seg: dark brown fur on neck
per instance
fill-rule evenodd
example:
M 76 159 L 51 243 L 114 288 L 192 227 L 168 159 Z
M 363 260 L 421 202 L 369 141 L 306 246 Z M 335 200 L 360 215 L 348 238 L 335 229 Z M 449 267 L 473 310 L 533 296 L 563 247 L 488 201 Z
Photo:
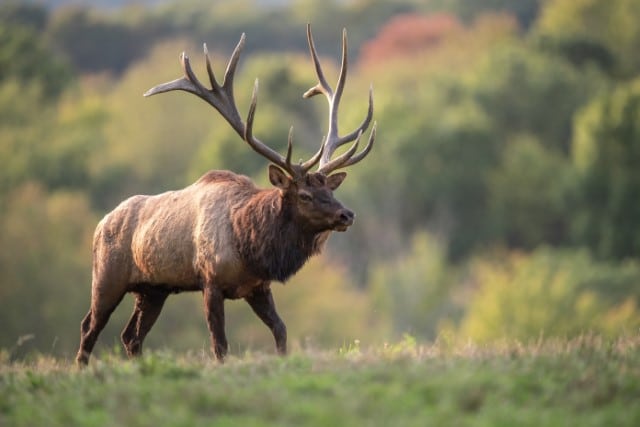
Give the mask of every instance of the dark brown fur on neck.
M 236 236 L 236 247 L 243 261 L 249 270 L 262 280 L 275 280 L 284 282 L 300 269 L 309 258 L 321 251 L 329 235 L 329 231 L 316 232 L 295 221 L 295 214 L 291 205 L 283 197 L 279 189 L 260 191 L 244 204 L 233 208 L 233 230 Z

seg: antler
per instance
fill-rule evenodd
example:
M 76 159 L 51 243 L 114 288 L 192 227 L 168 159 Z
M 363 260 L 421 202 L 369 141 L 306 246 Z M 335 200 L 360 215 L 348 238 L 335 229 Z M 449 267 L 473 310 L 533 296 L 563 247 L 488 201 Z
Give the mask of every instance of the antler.
M 317 55 L 311 31 L 310 24 L 307 24 L 307 35 L 310 52 L 313 60 L 317 76 L 319 81 L 316 85 L 304 93 L 303 97 L 308 98 L 318 94 L 324 94 L 329 103 L 329 125 L 327 138 L 324 144 L 324 149 L 321 156 L 318 171 L 327 174 L 334 170 L 352 165 L 363 159 L 370 151 L 375 140 L 376 130 L 376 124 L 374 123 L 366 147 L 355 156 L 361 136 L 368 128 L 373 116 L 373 90 L 370 86 L 368 110 L 367 115 L 359 127 L 352 132 L 341 137 L 338 133 L 338 108 L 345 84 L 347 71 L 347 36 L 346 29 L 343 29 L 342 42 L 342 56 L 341 67 L 335 91 L 330 87 L 325 78 Z M 355 141 L 347 151 L 333 160 L 331 158 L 337 148 L 344 144 Z
M 147 91 L 143 96 L 149 96 L 175 90 L 182 90 L 194 94 L 215 108 L 240 136 L 258 153 L 285 170 L 295 179 L 303 176 L 320 160 L 325 144 L 322 144 L 319 151 L 307 161 L 298 165 L 291 164 L 292 140 L 292 128 L 289 134 L 287 156 L 284 157 L 253 136 L 253 124 L 257 103 L 258 79 L 255 82 L 246 124 L 242 121 L 235 102 L 233 87 L 234 76 L 241 52 L 245 43 L 245 34 L 243 33 L 228 62 L 221 86 L 216 79 L 212 69 L 206 44 L 203 45 L 207 71 L 212 89 L 204 87 L 192 71 L 188 56 L 183 52 L 180 56 L 180 61 L 185 75 L 181 78 L 155 86 Z

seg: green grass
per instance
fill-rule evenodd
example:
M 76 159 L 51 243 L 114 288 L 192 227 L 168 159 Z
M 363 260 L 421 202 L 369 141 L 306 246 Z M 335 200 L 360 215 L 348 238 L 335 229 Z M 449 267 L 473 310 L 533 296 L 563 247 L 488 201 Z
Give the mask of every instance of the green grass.
M 450 344 L 441 341 L 431 345 L 418 345 L 409 336 L 399 344 L 366 350 L 356 343 L 335 351 L 297 351 L 285 358 L 262 354 L 250 354 L 230 358 L 223 366 L 204 356 L 152 352 L 133 362 L 109 354 L 93 359 L 88 369 L 76 369 L 70 361 L 38 356 L 27 362 L 9 363 L 6 353 L 0 367 L 0 426 L 393 426 L 640 426 L 640 338 L 605 340 L 591 335 L 568 341 L 548 341 L 526 345 L 515 343 L 494 344 L 486 347 Z

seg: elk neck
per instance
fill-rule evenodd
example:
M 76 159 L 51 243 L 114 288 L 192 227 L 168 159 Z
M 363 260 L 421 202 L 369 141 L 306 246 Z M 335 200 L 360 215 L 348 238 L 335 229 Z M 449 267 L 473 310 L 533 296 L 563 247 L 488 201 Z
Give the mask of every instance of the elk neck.
M 329 231 L 317 232 L 306 229 L 296 218 L 293 207 L 284 199 L 280 190 L 276 189 L 260 190 L 235 210 L 232 219 L 237 249 L 247 269 L 263 280 L 275 280 L 284 282 L 300 269 L 310 257 L 320 252 L 329 235 Z

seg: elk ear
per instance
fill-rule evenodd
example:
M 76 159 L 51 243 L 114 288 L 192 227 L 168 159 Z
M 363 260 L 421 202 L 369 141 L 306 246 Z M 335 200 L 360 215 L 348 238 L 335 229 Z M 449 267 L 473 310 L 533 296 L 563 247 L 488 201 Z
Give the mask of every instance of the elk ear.
M 348 173 L 344 172 L 339 172 L 329 176 L 327 179 L 327 185 L 332 191 L 338 188 L 346 177 Z
M 275 186 L 283 190 L 285 190 L 290 186 L 291 180 L 282 169 L 274 165 L 269 165 L 269 178 L 271 183 Z

